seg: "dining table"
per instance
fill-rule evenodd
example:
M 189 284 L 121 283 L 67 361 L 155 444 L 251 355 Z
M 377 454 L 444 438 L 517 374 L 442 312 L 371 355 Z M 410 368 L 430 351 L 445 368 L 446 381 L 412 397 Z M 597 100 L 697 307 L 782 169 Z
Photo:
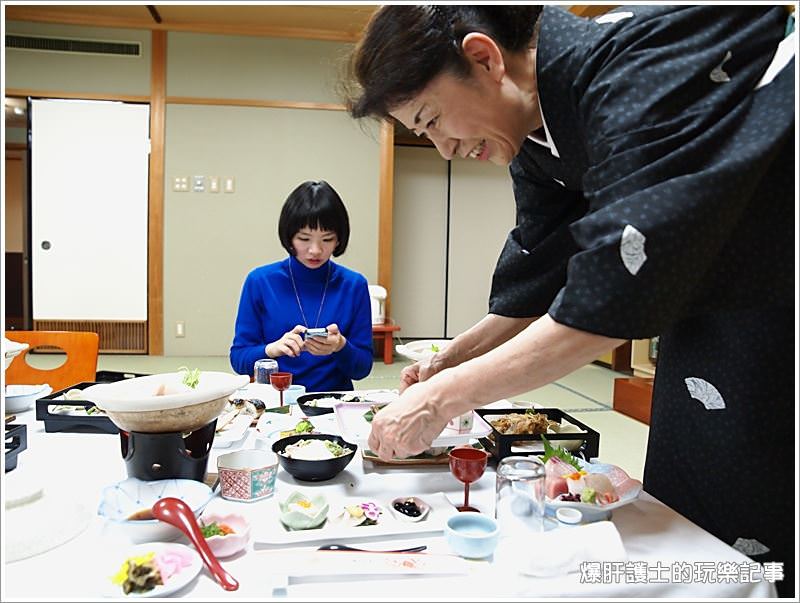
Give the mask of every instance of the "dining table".
M 443 496 L 453 507 L 462 503 L 463 485 L 453 477 L 447 464 L 385 465 L 363 458 L 361 446 L 348 466 L 331 480 L 303 483 L 279 467 L 273 496 L 250 503 L 223 499 L 217 487 L 205 512 L 238 513 L 251 523 L 252 535 L 246 550 L 219 561 L 239 583 L 238 590 L 224 591 L 205 567 L 172 597 L 203 600 L 266 599 L 423 599 L 478 600 L 498 598 L 699 598 L 775 598 L 775 588 L 756 563 L 643 491 L 634 501 L 613 511 L 608 528 L 618 531 L 625 554 L 604 556 L 606 541 L 588 537 L 582 545 L 591 560 L 548 573 L 533 572 L 537 559 L 547 558 L 554 537 L 574 538 L 583 527 L 568 527 L 547 518 L 547 532 L 501 539 L 493 555 L 483 560 L 467 560 L 454 556 L 442 531 L 405 533 L 348 539 L 344 544 L 377 551 L 426 545 L 424 554 L 457 561 L 452 571 L 425 573 L 360 570 L 358 564 L 347 570 L 314 572 L 307 561 L 326 540 L 271 544 L 262 527 L 274 521 L 275 502 L 293 492 L 384 499 L 412 495 L 425 499 Z M 110 588 L 109 569 L 115 560 L 123 560 L 132 544 L 120 530 L 97 514 L 102 489 L 128 477 L 118 435 L 94 431 L 48 432 L 31 409 L 17 414 L 14 423 L 27 425 L 27 449 L 19 454 L 17 467 L 4 475 L 4 495 L 18 481 L 41 485 L 50 511 L 41 521 L 25 516 L 29 525 L 17 526 L 37 538 L 57 520 L 50 514 L 62 505 L 73 515 L 78 508 L 86 523 L 72 538 L 34 556 L 3 564 L 2 599 L 88 599 L 125 596 Z M 470 505 L 494 518 L 496 462 L 491 458 L 483 475 L 470 486 Z M 238 449 L 265 448 L 270 436 L 251 426 L 239 441 L 210 449 L 207 472 L 216 473 L 218 456 Z M 337 434 L 341 433 L 333 413 L 311 417 L 319 432 Z M 290 416 L 302 418 L 302 409 L 293 404 Z M 502 399 L 489 406 L 503 408 L 511 405 Z M 5 522 L 13 521 L 13 512 L 6 511 Z M 189 545 L 188 537 L 176 541 Z

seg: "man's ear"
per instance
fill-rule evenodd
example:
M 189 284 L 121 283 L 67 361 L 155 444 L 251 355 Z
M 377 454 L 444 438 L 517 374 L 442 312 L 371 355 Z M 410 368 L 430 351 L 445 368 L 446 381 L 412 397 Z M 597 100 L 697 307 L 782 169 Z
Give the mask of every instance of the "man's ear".
M 505 74 L 505 66 L 502 52 L 494 40 L 490 37 L 482 33 L 476 32 L 471 32 L 464 37 L 462 41 L 462 50 L 467 58 L 473 65 L 473 69 L 478 68 L 484 70 L 496 81 L 500 81 Z

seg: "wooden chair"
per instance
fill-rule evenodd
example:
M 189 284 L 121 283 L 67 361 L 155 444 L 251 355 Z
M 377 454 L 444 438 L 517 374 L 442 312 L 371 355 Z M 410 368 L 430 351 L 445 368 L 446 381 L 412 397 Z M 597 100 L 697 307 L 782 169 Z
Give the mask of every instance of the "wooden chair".
M 22 343 L 28 343 L 30 347 L 25 350 L 10 364 L 5 373 L 6 384 L 23 384 L 32 385 L 48 383 L 56 392 L 78 383 L 95 380 L 97 367 L 99 347 L 99 337 L 97 333 L 91 332 L 56 331 L 13 331 L 5 331 L 6 338 Z M 63 364 L 53 369 L 39 369 L 31 366 L 27 361 L 27 356 L 33 349 L 44 346 L 51 346 L 59 348 L 67 355 Z

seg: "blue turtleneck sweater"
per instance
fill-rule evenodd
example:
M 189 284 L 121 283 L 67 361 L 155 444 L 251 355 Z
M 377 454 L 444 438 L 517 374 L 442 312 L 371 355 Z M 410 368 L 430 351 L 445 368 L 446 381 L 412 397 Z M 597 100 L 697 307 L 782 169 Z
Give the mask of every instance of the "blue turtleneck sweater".
M 304 351 L 297 357 L 282 356 L 277 358 L 280 370 L 292 372 L 294 383 L 305 385 L 307 392 L 346 390 L 353 390 L 353 381 L 366 377 L 371 370 L 373 354 L 372 339 L 371 308 L 367 281 L 363 275 L 331 261 L 315 269 L 308 268 L 292 256 L 284 260 L 256 268 L 249 273 L 243 285 L 230 355 L 231 366 L 237 373 L 253 375 L 254 361 L 266 357 L 265 346 L 279 339 L 298 324 L 310 327 L 325 327 L 335 322 L 347 341 L 342 350 L 328 356 L 316 356 Z M 309 324 L 305 323 L 295 295 L 289 271 L 290 263 L 303 311 Z M 330 278 L 318 322 L 316 322 L 330 265 Z

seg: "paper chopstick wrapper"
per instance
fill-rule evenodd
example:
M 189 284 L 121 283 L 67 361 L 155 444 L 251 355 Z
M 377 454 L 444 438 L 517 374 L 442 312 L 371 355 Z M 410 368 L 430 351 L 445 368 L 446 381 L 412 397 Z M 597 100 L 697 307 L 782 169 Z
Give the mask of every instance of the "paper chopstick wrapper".
M 475 563 L 453 555 L 431 554 L 352 552 L 344 551 L 296 551 L 276 550 L 276 551 L 258 551 L 259 557 L 264 560 L 271 573 L 297 577 L 302 576 L 317 576 L 350 574 L 355 575 L 394 574 L 410 575 L 415 574 L 466 574 L 475 569 Z

